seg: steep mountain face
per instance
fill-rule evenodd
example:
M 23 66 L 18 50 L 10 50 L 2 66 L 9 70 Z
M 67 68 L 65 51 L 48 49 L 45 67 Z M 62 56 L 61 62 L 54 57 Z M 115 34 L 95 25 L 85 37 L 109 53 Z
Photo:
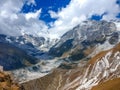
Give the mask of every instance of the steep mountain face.
M 12 45 L 8 43 L 4 43 L 0 42 L 0 65 L 3 66 L 4 71 L 5 70 L 12 70 L 21 68 L 32 65 L 32 64 L 36 64 L 37 63 L 37 59 L 30 56 L 23 50 L 22 51 L 19 47 L 18 49 L 17 47 Z
M 26 90 L 113 90 L 113 86 L 114 88 L 115 86 L 114 90 L 119 90 L 120 88 L 119 86 L 120 82 L 119 83 L 120 75 L 120 44 L 119 44 L 114 47 L 114 48 L 101 52 L 93 57 L 93 58 L 89 60 L 89 62 L 83 64 L 83 61 L 80 62 L 76 68 L 68 70 L 59 68 L 55 70 L 50 74 L 43 77 L 39 79 L 33 80 L 22 84 L 25 89 Z M 115 87 L 116 85 L 118 87 Z M 110 85 L 112 86 L 107 86 Z
M 58 43 L 57 43 L 50 49 L 49 53 L 52 55 L 59 57 L 61 57 L 61 56 L 65 58 L 67 57 L 68 58 L 71 60 L 79 60 L 84 58 L 89 55 L 90 57 L 90 53 L 93 53 L 94 51 L 95 50 L 100 48 L 100 49 L 102 50 L 101 51 L 107 48 L 105 46 L 109 47 L 110 47 L 118 42 L 119 38 L 119 33 L 120 32 L 116 31 L 116 27 L 114 23 L 110 22 L 102 21 L 99 22 L 95 21 L 85 21 L 81 24 L 80 24 L 71 30 L 64 34 L 61 38 Z M 102 44 L 104 47 L 101 48 L 100 47 Z

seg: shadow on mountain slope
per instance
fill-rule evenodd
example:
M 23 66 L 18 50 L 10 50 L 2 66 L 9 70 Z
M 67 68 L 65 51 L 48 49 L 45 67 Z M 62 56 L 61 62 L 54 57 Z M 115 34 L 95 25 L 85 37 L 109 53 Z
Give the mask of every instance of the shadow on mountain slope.
M 37 63 L 37 59 L 34 58 L 28 55 L 27 54 L 25 51 L 18 48 L 10 44 L 6 43 L 0 43 L 0 65 L 3 66 L 4 70 L 12 70 L 20 68 L 27 66 L 29 66 L 33 64 L 36 64 Z

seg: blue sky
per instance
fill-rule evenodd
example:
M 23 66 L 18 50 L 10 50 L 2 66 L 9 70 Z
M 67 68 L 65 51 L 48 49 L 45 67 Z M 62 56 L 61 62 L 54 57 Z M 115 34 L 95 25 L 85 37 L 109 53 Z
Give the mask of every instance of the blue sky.
M 29 1 L 26 1 L 26 2 L 23 6 L 21 10 L 22 14 L 23 13 L 35 12 L 35 11 L 40 9 L 41 8 L 42 9 L 41 14 L 39 18 L 41 20 L 42 20 L 47 24 L 51 22 L 53 22 L 57 20 L 57 18 L 51 18 L 50 13 L 49 15 L 49 10 L 51 10 L 57 13 L 59 11 L 63 8 L 64 8 L 69 4 L 71 0 L 35 0 L 36 5 L 35 3 L 35 5 L 31 3 L 31 4 L 28 5 L 27 2 Z M 101 20 L 103 16 L 107 14 L 107 12 L 105 12 L 101 15 L 93 14 L 89 19 L 93 20 L 97 20 L 97 21 Z M 120 5 L 120 0 L 117 0 L 116 3 L 116 4 Z M 119 15 L 116 15 L 117 18 L 120 18 L 120 13 L 117 14 Z
M 66 4 L 67 6 L 70 2 L 70 0 L 35 0 L 36 4 L 36 5 L 30 4 L 28 5 L 26 0 L 26 2 L 22 8 L 21 12 L 24 13 L 33 12 L 40 9 L 41 8 L 42 9 L 41 14 L 42 15 L 38 18 L 41 20 L 45 21 L 47 23 L 53 22 L 58 18 L 51 18 L 51 17 L 48 11 L 51 10 L 55 12 L 57 12 L 61 10 L 61 9 L 66 7 Z

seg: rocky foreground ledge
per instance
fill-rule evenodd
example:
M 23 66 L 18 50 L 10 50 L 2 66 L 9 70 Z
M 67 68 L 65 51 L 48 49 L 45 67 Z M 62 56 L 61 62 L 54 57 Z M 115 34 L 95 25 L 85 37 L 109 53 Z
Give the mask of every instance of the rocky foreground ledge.
M 12 78 L 8 73 L 1 71 L 0 72 L 0 90 L 25 90 L 21 88 L 23 87 L 21 87 L 16 83 L 12 80 Z

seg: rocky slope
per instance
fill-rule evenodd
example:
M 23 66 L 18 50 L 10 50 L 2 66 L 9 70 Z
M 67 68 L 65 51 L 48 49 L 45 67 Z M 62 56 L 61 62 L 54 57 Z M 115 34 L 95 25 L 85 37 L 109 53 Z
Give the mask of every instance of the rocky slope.
M 120 78 L 114 78 L 116 79 L 109 80 L 105 82 L 101 83 L 96 86 L 93 87 L 92 90 L 120 90 Z
M 117 31 L 116 26 L 113 22 L 102 21 L 96 22 L 98 21 L 84 21 L 84 22 L 78 25 L 71 30 L 64 34 L 58 42 L 59 43 L 57 43 L 51 48 L 49 52 L 50 54 L 55 56 L 58 57 L 69 58 L 69 59 L 74 61 L 75 60 L 79 60 L 84 58 L 88 56 L 89 55 L 90 57 L 90 53 L 92 53 L 97 49 L 101 50 L 101 51 L 105 49 L 107 49 L 107 47 L 110 47 L 115 44 L 119 41 L 119 31 Z M 102 49 L 101 47 L 102 45 Z
M 92 90 L 113 90 L 112 88 L 114 87 L 117 89 L 113 89 L 115 90 L 119 90 L 119 86 L 116 87 L 115 86 L 120 84 L 119 80 L 120 76 L 120 43 L 113 48 L 109 50 L 101 52 L 93 57 L 89 62 L 82 64 L 82 62 L 76 67 L 72 69 L 68 70 L 59 68 L 55 70 L 50 74 L 43 77 L 39 79 L 34 80 L 21 84 L 24 86 L 25 90 Z M 113 85 L 111 86 L 107 87 L 109 86 L 107 85 Z M 104 86 L 101 86 L 102 85 Z M 94 86 L 96 87 L 93 87 Z
M 0 70 L 0 90 L 23 90 L 22 87 L 21 87 L 16 83 L 13 81 L 10 75 L 4 72 L 1 72 Z

